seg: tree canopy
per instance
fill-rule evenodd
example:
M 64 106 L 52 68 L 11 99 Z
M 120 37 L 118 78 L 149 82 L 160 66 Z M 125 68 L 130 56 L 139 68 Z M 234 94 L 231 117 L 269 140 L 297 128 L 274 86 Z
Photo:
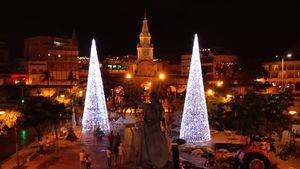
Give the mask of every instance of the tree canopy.
M 17 123 L 18 118 L 20 118 L 22 116 L 21 113 L 15 110 L 5 110 L 1 112 L 3 113 L 1 114 L 0 115 L 0 135 L 5 133 L 5 127 L 11 128 L 12 127 Z
M 66 110 L 66 109 L 65 105 L 49 98 L 42 97 L 38 96 L 40 97 L 33 97 L 26 99 L 26 101 L 22 109 L 22 113 L 24 116 L 23 121 L 23 125 L 33 127 L 37 133 L 39 138 L 42 137 L 43 131 L 43 125 L 44 125 L 48 123 L 52 124 L 56 127 L 57 127 L 59 120 L 65 117 L 70 113 Z
M 286 92 L 285 93 L 271 94 L 260 94 L 250 91 L 244 95 L 238 95 L 234 96 L 230 102 L 226 103 L 219 103 L 216 107 L 212 112 L 210 116 L 211 124 L 216 125 L 213 127 L 220 129 L 225 129 L 243 131 L 248 133 L 252 133 L 257 134 L 261 132 L 265 132 L 269 133 L 274 132 L 279 132 L 284 129 L 289 128 L 292 120 L 291 115 L 289 115 L 287 111 L 289 107 L 293 105 L 293 99 L 290 93 Z

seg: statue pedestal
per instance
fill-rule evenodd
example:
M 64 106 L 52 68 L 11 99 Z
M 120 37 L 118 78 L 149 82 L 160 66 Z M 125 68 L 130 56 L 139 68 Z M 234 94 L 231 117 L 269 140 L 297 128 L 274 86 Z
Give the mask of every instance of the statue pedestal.
M 125 151 L 125 163 L 129 164 L 136 165 L 138 161 L 138 154 L 140 151 L 140 133 L 135 129 L 134 125 L 126 125 L 125 129 L 124 130 L 123 143 Z

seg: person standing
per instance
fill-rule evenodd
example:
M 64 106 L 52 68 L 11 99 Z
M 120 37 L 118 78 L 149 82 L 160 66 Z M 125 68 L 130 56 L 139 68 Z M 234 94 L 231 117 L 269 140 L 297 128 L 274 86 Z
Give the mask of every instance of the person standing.
M 125 156 L 125 150 L 122 143 L 120 143 L 118 149 L 118 160 L 117 158 L 118 162 L 118 165 L 121 166 L 123 165 Z
M 50 153 L 50 141 L 49 137 L 46 137 L 46 138 L 45 142 L 46 140 L 45 148 L 47 153 Z
M 43 138 L 40 138 L 38 144 L 39 142 L 40 152 L 41 153 L 45 152 L 44 151 L 44 143 Z
M 114 158 L 115 163 L 117 163 L 118 155 L 118 151 L 121 140 L 121 137 L 118 131 L 117 134 L 115 137 L 114 146 L 112 150 L 113 150 Z
M 106 152 L 106 156 L 108 164 L 108 168 L 109 167 L 113 166 L 111 165 L 112 161 L 111 157 L 112 155 L 111 148 L 109 147 L 107 147 Z
M 108 136 L 109 144 L 110 142 L 110 147 L 114 146 L 113 145 L 114 137 L 113 131 L 111 131 L 111 132 Z
M 84 169 L 85 165 L 85 151 L 86 150 L 82 149 L 79 154 L 80 164 L 80 169 Z
M 118 131 L 117 134 L 115 137 L 115 142 L 117 145 L 118 147 L 121 141 L 121 137 Z
M 86 169 L 91 169 L 91 158 L 90 154 L 87 154 L 85 160 Z

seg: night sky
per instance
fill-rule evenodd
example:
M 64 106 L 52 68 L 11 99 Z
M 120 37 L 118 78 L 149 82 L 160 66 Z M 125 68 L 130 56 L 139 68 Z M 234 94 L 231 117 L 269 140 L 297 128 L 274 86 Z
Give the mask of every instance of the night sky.
M 39 35 L 71 35 L 73 28 L 75 28 L 79 39 L 81 55 L 89 55 L 90 38 L 95 37 L 98 43 L 99 52 L 102 58 L 108 55 L 115 55 L 136 54 L 136 46 L 141 27 L 144 11 L 146 9 L 149 22 L 149 27 L 154 45 L 155 57 L 170 59 L 174 61 L 180 61 L 180 55 L 191 51 L 192 47 L 193 34 L 198 33 L 201 48 L 210 48 L 219 47 L 231 50 L 245 60 L 257 60 L 262 61 L 271 59 L 277 54 L 289 49 L 300 48 L 300 2 L 294 1 L 269 1 L 265 0 L 242 2 L 226 0 L 222 1 L 186 0 L 151 0 L 147 1 L 137 0 L 125 1 L 127 0 L 69 1 L 42 0 L 38 1 L 22 0 L 24 1 L 14 1 L 9 4 L 2 2 L 0 12 L 0 40 L 8 41 L 13 58 L 22 56 L 23 38 Z

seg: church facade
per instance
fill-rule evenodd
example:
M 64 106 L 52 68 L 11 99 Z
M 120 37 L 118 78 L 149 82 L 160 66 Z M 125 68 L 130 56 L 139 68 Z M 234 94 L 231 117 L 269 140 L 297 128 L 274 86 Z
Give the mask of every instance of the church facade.
M 154 47 L 151 41 L 151 35 L 149 31 L 147 16 L 144 16 L 142 27 L 142 29 L 139 35 L 139 41 L 137 45 L 137 55 L 127 55 L 123 57 L 109 57 L 104 60 L 102 68 L 108 77 L 113 77 L 117 80 L 120 85 L 125 86 L 132 88 L 140 88 L 146 90 L 150 90 L 156 88 L 162 84 L 162 80 L 161 75 L 165 73 L 163 69 L 163 63 L 159 59 L 155 59 L 154 52 L 153 53 Z

